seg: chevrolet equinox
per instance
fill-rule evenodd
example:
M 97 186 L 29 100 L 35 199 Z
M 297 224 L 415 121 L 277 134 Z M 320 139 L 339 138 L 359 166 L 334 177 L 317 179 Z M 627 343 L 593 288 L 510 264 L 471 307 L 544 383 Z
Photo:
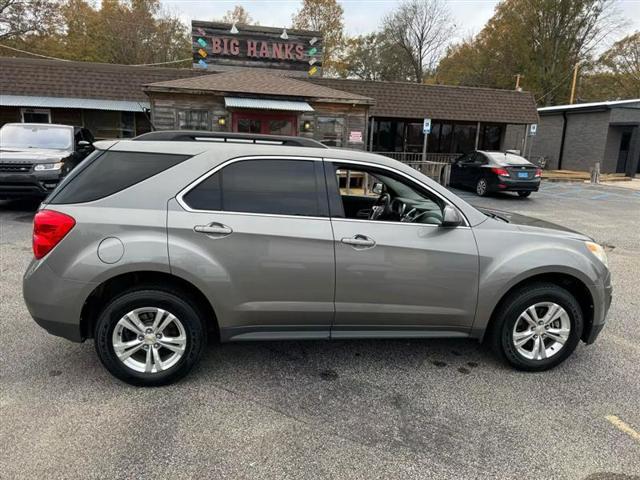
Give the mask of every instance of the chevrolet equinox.
M 184 376 L 200 358 L 209 337 L 222 341 L 372 338 L 471 338 L 491 344 L 496 353 L 518 370 L 541 371 L 558 365 L 570 355 L 580 340 L 590 345 L 602 330 L 613 292 L 604 249 L 585 235 L 531 218 L 494 211 L 478 210 L 418 171 L 386 157 L 358 151 L 331 149 L 311 139 L 203 132 L 153 132 L 130 140 L 97 142 L 95 150 L 56 187 L 33 218 L 33 258 L 24 276 L 24 298 L 34 320 L 51 333 L 78 342 L 92 337 L 100 360 L 114 376 L 136 385 L 168 384 Z

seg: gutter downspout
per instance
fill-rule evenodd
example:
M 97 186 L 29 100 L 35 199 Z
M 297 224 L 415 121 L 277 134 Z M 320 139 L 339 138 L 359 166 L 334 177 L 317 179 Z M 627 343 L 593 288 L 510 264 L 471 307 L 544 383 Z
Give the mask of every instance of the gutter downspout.
M 561 140 L 560 149 L 558 159 L 558 165 L 557 169 L 562 171 L 562 163 L 563 159 L 565 142 L 567 125 L 567 116 L 566 111 L 563 111 L 562 116 L 563 114 L 563 126 Z

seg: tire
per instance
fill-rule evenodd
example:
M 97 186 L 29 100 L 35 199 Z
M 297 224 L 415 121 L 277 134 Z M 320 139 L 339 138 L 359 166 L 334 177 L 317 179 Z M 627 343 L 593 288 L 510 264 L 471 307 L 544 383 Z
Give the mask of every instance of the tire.
M 489 333 L 489 339 L 495 352 L 516 369 L 527 371 L 542 371 L 550 369 L 562 363 L 575 349 L 580 340 L 583 329 L 583 318 L 582 309 L 572 294 L 563 288 L 553 283 L 536 283 L 525 286 L 506 297 L 494 314 L 492 326 Z M 514 336 L 518 336 L 520 341 L 524 341 L 533 328 L 522 315 L 533 305 L 555 304 L 563 310 L 558 312 L 558 318 L 549 328 L 538 324 L 537 328 L 543 332 L 518 347 Z M 537 317 L 541 317 L 556 307 L 539 306 L 535 309 Z M 534 346 L 540 342 L 546 346 L 544 355 L 537 356 L 543 350 Z M 528 358 L 524 355 L 530 348 L 536 358 Z M 564 337 L 564 343 L 554 342 L 550 334 L 555 338 Z M 569 333 L 565 332 L 565 325 L 569 325 Z
M 158 386 L 170 384 L 184 377 L 199 360 L 206 344 L 206 333 L 199 310 L 182 292 L 154 287 L 144 287 L 126 292 L 112 299 L 101 312 L 95 327 L 94 342 L 97 353 L 102 363 L 109 372 L 120 380 L 136 386 Z M 141 321 L 146 329 L 141 333 L 137 323 Z M 151 357 L 152 371 L 148 373 L 149 356 Z M 124 342 L 133 343 L 133 347 L 122 347 Z M 129 318 L 129 326 L 125 326 L 125 317 Z M 116 344 L 120 352 L 116 354 Z
M 476 194 L 481 197 L 487 196 L 488 192 L 488 183 L 486 179 L 484 178 L 480 178 L 477 183 L 476 186 Z
M 524 198 L 529 197 L 531 193 L 530 191 L 519 191 L 517 192 L 519 197 Z

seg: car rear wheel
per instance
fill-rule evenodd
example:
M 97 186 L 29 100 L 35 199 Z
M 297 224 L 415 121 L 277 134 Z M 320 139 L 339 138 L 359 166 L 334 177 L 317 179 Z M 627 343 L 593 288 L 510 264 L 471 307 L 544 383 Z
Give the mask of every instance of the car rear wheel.
M 559 286 L 551 283 L 537 283 L 518 290 L 509 295 L 495 313 L 493 327 L 490 333 L 492 342 L 496 352 L 518 370 L 541 371 L 555 367 L 566 359 L 575 349 L 580 339 L 583 328 L 583 318 L 581 308 L 571 293 Z
M 487 195 L 488 193 L 488 184 L 486 180 L 487 179 L 482 178 L 480 179 L 479 179 L 476 185 L 476 191 L 477 195 L 482 197 Z
M 529 191 L 519 191 L 517 192 L 519 196 L 520 197 L 525 198 L 530 196 L 531 192 Z
M 179 293 L 153 289 L 141 289 L 120 295 L 107 304 L 97 321 L 95 335 L 95 348 L 102 363 L 114 376 L 130 384 L 142 386 L 156 386 L 169 384 L 185 376 L 200 358 L 206 341 L 206 331 L 203 327 L 198 309 Z

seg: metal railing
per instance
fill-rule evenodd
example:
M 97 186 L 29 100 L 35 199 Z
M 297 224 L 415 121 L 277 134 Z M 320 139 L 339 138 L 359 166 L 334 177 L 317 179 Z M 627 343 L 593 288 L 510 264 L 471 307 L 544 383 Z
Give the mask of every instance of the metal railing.
M 410 152 L 373 152 L 402 162 L 428 176 L 439 183 L 445 186 L 449 184 L 451 161 L 459 156 L 459 154 L 441 153 L 428 153 L 424 162 L 422 153 Z

